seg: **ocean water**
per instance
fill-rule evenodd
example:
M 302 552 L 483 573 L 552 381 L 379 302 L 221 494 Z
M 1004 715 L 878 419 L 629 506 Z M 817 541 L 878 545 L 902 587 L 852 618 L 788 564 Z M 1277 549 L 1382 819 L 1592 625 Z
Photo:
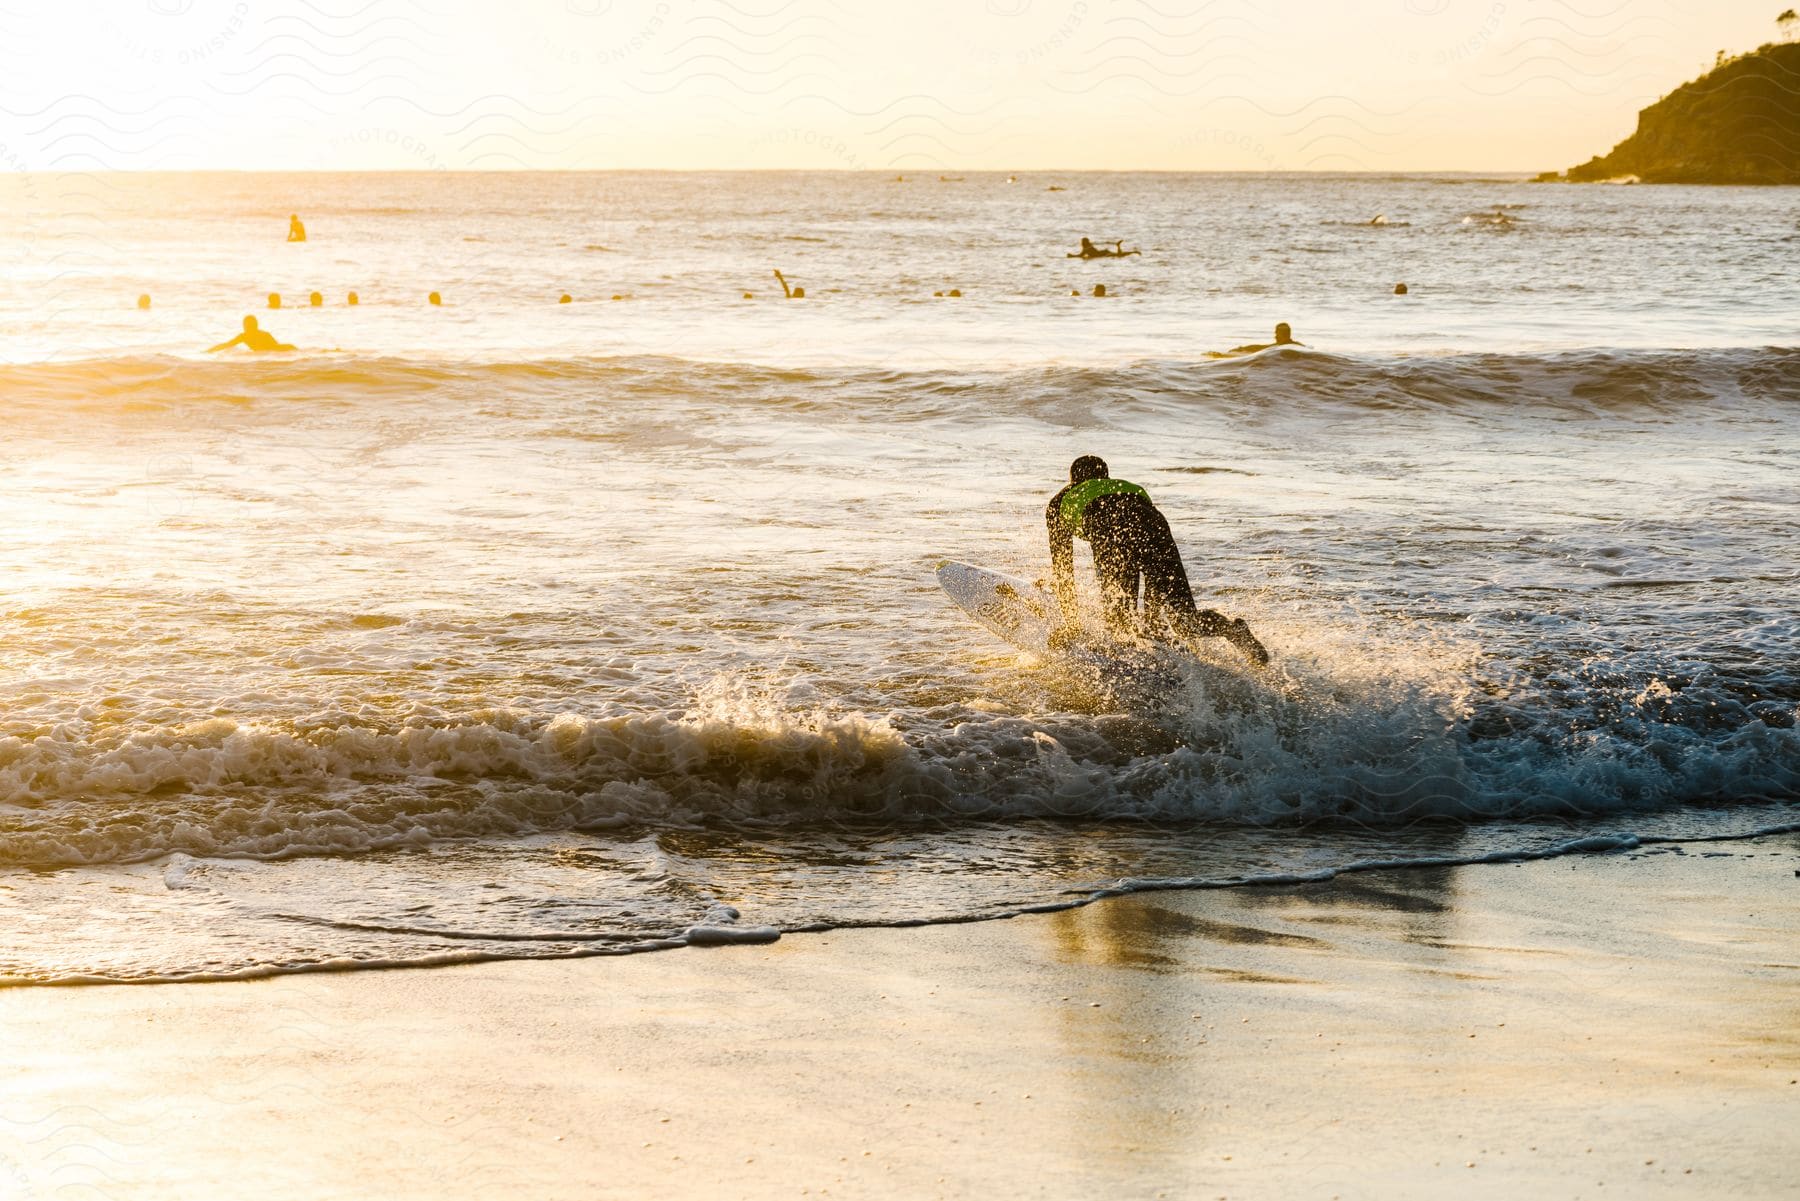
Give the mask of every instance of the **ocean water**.
M 163 980 L 628 951 L 845 925 L 964 920 L 1074 903 L 1117 889 L 1299 879 L 1386 862 L 1463 862 L 1726 836 L 1800 822 L 1800 287 L 1792 190 L 1540 186 L 1483 177 L 972 175 L 957 181 L 843 174 L 8 177 L 0 180 L 0 821 L 0 981 Z M 1174 525 L 1201 603 L 1247 619 L 1276 656 L 1268 672 L 1237 671 L 1228 651 L 1155 700 L 1122 698 L 996 642 L 941 596 L 931 572 L 946 557 L 1043 574 L 1042 504 L 1082 452 L 1147 487 Z M 299 353 L 206 356 L 250 312 Z M 1284 319 L 1307 346 L 1218 361 L 1206 353 L 1265 338 Z M 1123 261 L 1065 260 L 1081 234 L 1143 248 Z M 809 294 L 783 302 L 774 268 Z M 296 210 L 311 240 L 282 241 Z

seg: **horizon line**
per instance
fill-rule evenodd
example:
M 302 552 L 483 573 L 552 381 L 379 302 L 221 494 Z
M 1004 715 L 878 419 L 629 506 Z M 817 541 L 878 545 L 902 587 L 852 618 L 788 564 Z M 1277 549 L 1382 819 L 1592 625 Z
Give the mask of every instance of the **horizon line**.
M 1458 168 L 1321 169 L 1317 168 L 1113 168 L 1091 167 L 1041 168 L 939 168 L 913 172 L 904 169 L 795 166 L 789 167 L 518 167 L 496 168 L 470 167 L 286 167 L 92 168 L 40 169 L 0 172 L 0 178 L 61 175 L 231 175 L 274 174 L 304 175 L 353 174 L 416 175 L 472 174 L 765 174 L 788 173 L 917 176 L 931 182 L 956 182 L 930 178 L 951 171 L 964 175 L 1246 175 L 1386 176 L 1407 175 L 1464 176 L 1532 176 L 1545 173 L 1523 168 L 1470 169 Z

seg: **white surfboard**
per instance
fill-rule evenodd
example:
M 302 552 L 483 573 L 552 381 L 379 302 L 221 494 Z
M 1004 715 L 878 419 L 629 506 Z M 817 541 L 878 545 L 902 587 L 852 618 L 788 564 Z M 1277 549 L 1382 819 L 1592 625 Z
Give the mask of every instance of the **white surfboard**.
M 1044 657 L 1050 656 L 1049 635 L 1059 620 L 1059 609 L 1053 595 L 1038 583 L 952 560 L 939 566 L 936 576 L 943 590 L 979 623 L 1002 639 L 1027 652 Z
M 1040 658 L 1077 671 L 1084 678 L 1118 698 L 1164 691 L 1179 682 L 1179 671 L 1172 648 L 1132 643 L 1078 641 L 1052 648 L 1049 634 L 1060 623 L 1060 609 L 1052 593 L 1040 583 L 952 560 L 940 565 L 935 575 L 946 594 L 979 623 L 1009 644 Z

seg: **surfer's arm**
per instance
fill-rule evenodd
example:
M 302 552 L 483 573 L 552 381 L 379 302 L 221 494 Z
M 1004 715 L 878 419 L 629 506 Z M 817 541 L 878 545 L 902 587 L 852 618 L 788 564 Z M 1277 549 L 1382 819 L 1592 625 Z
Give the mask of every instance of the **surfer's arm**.
M 1073 532 L 1063 520 L 1060 511 L 1060 492 L 1045 511 L 1051 561 L 1051 591 L 1058 605 L 1060 623 L 1064 626 L 1073 626 L 1077 622 L 1078 602 L 1074 577 Z
M 212 353 L 222 351 L 244 343 L 245 339 L 244 334 L 240 334 L 235 337 L 227 341 L 210 348 L 206 353 Z

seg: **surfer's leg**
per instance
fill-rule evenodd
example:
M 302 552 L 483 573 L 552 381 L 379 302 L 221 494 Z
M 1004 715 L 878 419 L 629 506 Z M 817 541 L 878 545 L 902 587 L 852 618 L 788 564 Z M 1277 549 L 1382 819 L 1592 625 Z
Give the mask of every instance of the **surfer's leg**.
M 1178 636 L 1192 636 L 1203 624 L 1180 555 L 1165 521 L 1159 517 L 1155 525 L 1145 530 L 1142 550 L 1146 616 L 1155 621 L 1166 621 Z M 1223 619 L 1211 613 L 1222 625 Z
M 1166 622 L 1176 637 L 1187 640 L 1228 635 L 1232 622 L 1214 609 L 1198 609 L 1184 575 L 1178 576 L 1163 574 L 1156 579 L 1157 612 Z
M 1184 577 L 1178 591 L 1172 590 L 1165 595 L 1169 624 L 1177 637 L 1190 643 L 1205 638 L 1222 637 L 1259 665 L 1269 662 L 1269 654 L 1242 619 L 1229 619 L 1215 610 L 1196 608 Z
M 1223 633 L 1223 637 L 1245 654 L 1259 666 L 1267 664 L 1270 660 L 1270 654 L 1260 641 L 1254 636 L 1242 618 L 1232 621 Z
M 1186 587 L 1184 582 L 1180 595 L 1187 598 L 1187 608 L 1183 611 L 1177 606 L 1170 606 L 1178 611 L 1171 614 L 1170 623 L 1179 636 L 1190 642 L 1203 638 L 1222 637 L 1259 665 L 1268 664 L 1270 655 L 1242 619 L 1229 619 L 1215 610 L 1208 609 L 1202 610 L 1194 606 L 1191 593 Z
M 1212 609 L 1198 609 L 1177 549 L 1171 537 L 1165 545 L 1155 548 L 1153 567 L 1146 571 L 1146 606 L 1151 614 L 1163 618 L 1177 638 L 1189 642 L 1212 637 L 1223 637 L 1258 664 L 1267 664 L 1269 654 L 1241 619 L 1232 620 Z
M 1187 611 L 1171 614 L 1170 624 L 1178 636 L 1189 643 L 1204 638 L 1222 637 L 1259 665 L 1266 664 L 1270 657 L 1267 651 L 1251 632 L 1243 619 L 1228 619 L 1215 610 L 1191 608 Z
M 1138 567 L 1122 549 L 1096 542 L 1094 561 L 1101 594 L 1103 615 L 1108 629 L 1116 635 L 1130 634 L 1133 628 L 1139 583 Z
M 1195 609 L 1171 618 L 1171 624 L 1190 638 L 1215 637 L 1226 635 L 1234 624 L 1215 610 L 1201 610 Z

